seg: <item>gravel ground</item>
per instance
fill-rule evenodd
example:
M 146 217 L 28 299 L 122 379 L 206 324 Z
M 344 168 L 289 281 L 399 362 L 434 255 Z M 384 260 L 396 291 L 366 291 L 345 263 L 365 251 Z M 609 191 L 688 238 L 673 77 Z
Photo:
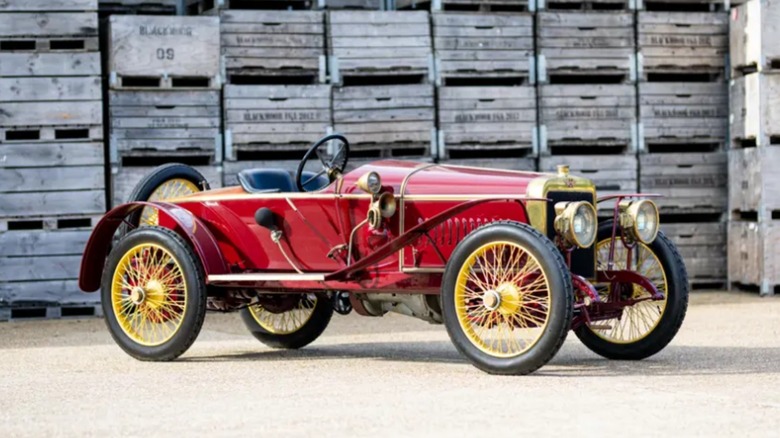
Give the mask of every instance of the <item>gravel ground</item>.
M 246 333 L 237 315 L 208 315 L 202 335 L 186 355 L 174 363 L 142 363 L 127 357 L 111 340 L 102 319 L 12 322 L 0 324 L 0 435 L 7 436 L 289 436 L 514 436 L 574 434 L 588 436 L 618 435 L 623 436 L 777 436 L 780 425 L 780 299 L 740 294 L 702 293 L 694 295 L 684 327 L 673 343 L 657 356 L 641 362 L 606 361 L 590 352 L 572 335 L 552 362 L 530 377 L 494 377 L 482 373 L 461 358 L 449 341 L 444 328 L 396 315 L 383 318 L 336 317 L 324 336 L 308 348 L 296 352 L 270 351 Z

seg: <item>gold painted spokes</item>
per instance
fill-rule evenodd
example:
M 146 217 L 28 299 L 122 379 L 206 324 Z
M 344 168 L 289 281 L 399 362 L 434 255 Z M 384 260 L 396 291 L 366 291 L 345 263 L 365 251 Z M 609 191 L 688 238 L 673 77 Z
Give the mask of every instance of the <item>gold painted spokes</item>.
M 483 245 L 470 255 L 459 271 L 454 295 L 456 312 L 460 325 L 470 342 L 487 354 L 497 357 L 514 357 L 526 352 L 540 339 L 548 323 L 550 311 L 551 297 L 548 280 L 537 259 L 521 245 L 513 242 L 499 241 Z
M 313 314 L 317 301 L 316 295 L 312 294 L 307 294 L 301 296 L 291 309 L 281 312 L 274 312 L 265 308 L 261 304 L 249 307 L 250 313 L 258 324 L 264 329 L 271 334 L 284 335 L 291 334 L 299 330 L 306 324 Z
M 171 253 L 161 246 L 149 243 L 137 245 L 124 254 L 113 274 L 111 297 L 112 309 L 121 328 L 134 342 L 147 346 L 158 346 L 168 341 L 180 329 L 186 310 L 187 303 L 186 282 L 181 266 Z
M 177 178 L 166 181 L 156 188 L 149 197 L 147 201 L 162 201 L 188 195 L 200 191 L 199 187 L 191 181 L 181 178 Z M 158 225 L 158 209 L 147 207 L 142 210 L 140 226 L 151 226 Z
M 606 327 L 602 329 L 590 328 L 596 335 L 610 342 L 625 344 L 636 342 L 642 339 L 652 332 L 658 324 L 665 310 L 668 287 L 667 279 L 660 260 L 646 244 L 638 243 L 632 251 L 632 259 L 631 266 L 633 270 L 649 279 L 664 296 L 664 300 L 646 300 L 624 308 L 621 315 L 616 318 L 594 322 L 594 326 Z M 637 299 L 650 297 L 651 293 L 641 286 L 633 285 L 631 290 L 622 293 L 622 297 L 617 297 L 613 292 L 610 285 L 597 285 L 597 289 L 603 301 L 610 302 L 619 299 Z M 613 269 L 618 270 L 626 269 L 628 257 L 628 251 L 622 243 L 620 238 L 616 238 Z M 597 244 L 597 261 L 599 270 L 606 270 L 609 252 L 610 239 L 604 239 Z

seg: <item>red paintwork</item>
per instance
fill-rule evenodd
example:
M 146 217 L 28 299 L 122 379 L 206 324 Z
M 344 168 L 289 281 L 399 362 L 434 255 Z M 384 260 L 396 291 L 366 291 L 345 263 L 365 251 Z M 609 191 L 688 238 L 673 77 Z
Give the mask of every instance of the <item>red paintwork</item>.
M 96 226 L 88 241 L 84 252 L 80 269 L 79 286 L 84 292 L 94 292 L 100 288 L 101 274 L 107 252 L 114 234 L 126 217 L 138 209 L 153 205 L 159 209 L 160 224 L 175 230 L 187 239 L 201 259 L 206 274 L 214 274 L 227 273 L 227 266 L 220 254 L 217 242 L 202 221 L 187 211 L 173 204 L 163 203 L 134 202 L 118 206 L 107 213 Z
M 167 203 L 153 203 L 160 211 L 160 225 L 174 229 L 188 239 L 200 257 L 207 275 L 253 273 L 295 273 L 270 236 L 270 232 L 255 223 L 254 216 L 259 207 L 267 207 L 281 219 L 278 225 L 283 231 L 282 246 L 302 271 L 325 274 L 326 281 L 281 281 L 220 283 L 215 286 L 259 289 L 270 292 L 285 292 L 307 290 L 334 290 L 438 294 L 445 265 L 456 245 L 474 228 L 498 219 L 528 223 L 524 201 L 511 198 L 524 195 L 530 182 L 541 174 L 536 173 L 456 167 L 397 161 L 379 161 L 356 169 L 343 175 L 342 180 L 312 194 L 246 194 L 240 186 L 202 192 Z M 149 203 L 133 203 L 119 206 L 107 214 L 96 227 L 87 245 L 81 267 L 80 286 L 85 292 L 99 289 L 101 271 L 114 232 L 129 213 Z M 338 245 L 347 246 L 352 229 L 365 219 L 371 199 L 355 186 L 357 179 L 369 171 L 377 171 L 381 176 L 384 190 L 399 195 L 403 187 L 405 199 L 394 216 L 386 220 L 380 230 L 372 230 L 365 226 L 357 230 L 353 249 L 353 262 L 348 264 L 346 250 L 337 250 Z M 464 199 L 446 200 L 413 199 L 414 195 L 459 195 Z M 402 207 L 404 220 L 402 234 L 400 221 Z

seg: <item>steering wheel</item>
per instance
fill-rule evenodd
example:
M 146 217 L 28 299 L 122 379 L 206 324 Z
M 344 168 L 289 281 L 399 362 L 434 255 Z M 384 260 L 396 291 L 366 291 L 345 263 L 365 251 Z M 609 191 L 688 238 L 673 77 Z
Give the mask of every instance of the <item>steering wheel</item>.
M 323 175 L 327 175 L 331 182 L 344 172 L 349 156 L 349 142 L 342 134 L 331 134 L 322 138 L 312 145 L 303 157 L 298 166 L 295 176 L 295 183 L 298 191 L 303 192 L 311 190 L 306 190 L 306 186 Z M 316 153 L 322 165 L 322 170 L 311 176 L 303 180 L 305 166 L 308 160 Z M 338 140 L 341 144 L 337 151 L 329 158 L 321 151 L 321 147 L 333 140 Z

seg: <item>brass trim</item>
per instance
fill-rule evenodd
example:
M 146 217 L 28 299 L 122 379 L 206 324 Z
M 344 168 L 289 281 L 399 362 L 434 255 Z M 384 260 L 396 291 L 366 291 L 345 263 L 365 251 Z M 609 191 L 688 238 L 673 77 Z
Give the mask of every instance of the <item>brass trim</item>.
M 412 267 L 408 268 L 402 268 L 402 272 L 405 273 L 443 273 L 445 272 L 445 268 L 425 268 Z
M 412 169 L 405 177 L 401 184 L 399 192 L 399 201 L 398 205 L 400 210 L 399 215 L 399 236 L 404 235 L 405 225 L 405 193 L 406 187 L 411 177 L 418 172 L 438 166 L 436 163 L 429 163 Z M 399 271 L 403 271 L 403 262 L 405 251 L 405 247 L 402 247 L 399 251 Z
M 208 275 L 208 283 L 219 282 L 250 282 L 273 281 L 324 281 L 326 273 L 304 273 L 300 274 L 296 273 L 252 273 L 248 274 L 228 274 Z
M 559 177 L 551 174 L 547 174 L 531 180 L 526 189 L 526 194 L 528 198 L 546 198 L 549 191 L 586 192 L 593 194 L 593 203 L 596 204 L 596 188 L 592 181 L 588 179 L 574 176 Z M 526 202 L 526 207 L 531 225 L 542 233 L 547 234 L 547 201 L 542 201 L 530 200 Z
M 207 195 L 195 197 L 183 197 L 170 199 L 165 201 L 171 203 L 198 202 L 221 201 L 255 199 L 364 199 L 369 200 L 373 197 L 368 194 L 356 194 L 324 193 L 312 194 L 312 191 L 307 193 L 265 193 L 251 194 L 247 193 L 239 194 L 217 195 Z

